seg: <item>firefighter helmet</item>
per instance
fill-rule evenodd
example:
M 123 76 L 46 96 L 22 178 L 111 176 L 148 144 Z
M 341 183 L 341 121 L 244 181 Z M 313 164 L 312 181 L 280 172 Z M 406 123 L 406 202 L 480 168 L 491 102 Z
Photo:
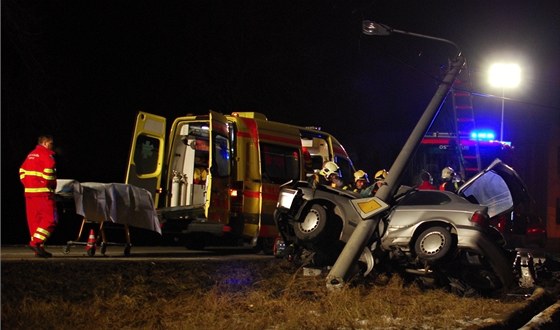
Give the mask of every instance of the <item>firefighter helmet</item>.
M 329 161 L 324 164 L 322 170 L 321 168 L 320 174 L 323 175 L 326 180 L 328 180 L 330 175 L 333 174 L 335 174 L 340 177 L 341 175 L 340 176 L 339 166 L 335 163 L 333 161 Z
M 454 178 L 455 176 L 455 171 L 450 167 L 446 167 L 442 169 L 441 178 L 444 180 L 450 180 Z
M 384 170 L 386 169 L 380 169 L 382 170 L 377 171 L 374 177 L 375 181 L 378 181 L 386 179 L 387 175 L 388 175 L 388 171 Z
M 355 182 L 362 180 L 366 182 L 367 183 L 369 183 L 369 179 L 367 173 L 362 170 L 359 170 L 355 172 L 354 175 Z

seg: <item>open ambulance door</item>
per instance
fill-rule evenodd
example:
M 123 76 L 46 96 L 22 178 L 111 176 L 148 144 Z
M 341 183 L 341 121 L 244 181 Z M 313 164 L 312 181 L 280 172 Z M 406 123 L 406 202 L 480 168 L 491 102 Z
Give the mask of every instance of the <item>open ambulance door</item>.
M 205 207 L 206 215 L 208 220 L 222 223 L 227 226 L 229 220 L 229 211 L 230 207 L 229 192 L 229 188 L 231 173 L 231 146 L 230 131 L 226 117 L 219 113 L 210 110 L 209 159 L 209 172 L 207 178 L 207 195 Z
M 137 116 L 136 123 L 131 146 L 125 183 L 140 187 L 145 189 L 152 194 L 155 206 L 157 206 L 159 201 L 159 196 L 158 191 L 161 186 L 162 172 L 165 142 L 166 119 L 163 117 L 143 112 L 139 112 Z

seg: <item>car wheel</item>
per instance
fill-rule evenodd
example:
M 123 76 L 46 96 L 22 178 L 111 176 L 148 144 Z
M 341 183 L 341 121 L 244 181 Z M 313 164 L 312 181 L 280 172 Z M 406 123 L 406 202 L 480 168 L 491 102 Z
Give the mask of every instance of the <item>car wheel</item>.
M 317 204 L 313 204 L 310 208 L 308 212 L 302 222 L 296 222 L 294 226 L 294 231 L 297 238 L 302 241 L 307 242 L 317 241 L 321 239 L 326 233 L 327 229 L 327 211 L 324 206 Z
M 453 240 L 450 232 L 442 227 L 436 226 L 424 230 L 417 238 L 414 246 L 416 254 L 422 260 L 433 262 L 443 259 L 448 253 L 450 251 L 453 244 Z

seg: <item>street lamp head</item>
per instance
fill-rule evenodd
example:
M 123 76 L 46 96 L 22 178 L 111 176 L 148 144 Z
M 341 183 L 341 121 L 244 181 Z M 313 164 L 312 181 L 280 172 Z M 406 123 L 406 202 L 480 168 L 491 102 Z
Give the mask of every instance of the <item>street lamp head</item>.
M 494 87 L 506 88 L 510 88 L 517 87 L 520 82 L 521 70 L 518 64 L 502 63 L 496 63 L 491 66 L 489 70 L 489 83 Z
M 428 39 L 444 42 L 454 46 L 457 51 L 457 56 L 460 56 L 461 51 L 457 44 L 449 40 L 432 36 L 416 33 L 395 29 L 383 24 L 367 20 L 362 21 L 362 30 L 363 34 L 371 36 L 386 36 L 395 33 L 401 34 Z
M 389 27 L 382 24 L 367 20 L 362 21 L 362 30 L 364 34 L 372 36 L 383 36 L 390 35 L 392 31 L 393 30 Z

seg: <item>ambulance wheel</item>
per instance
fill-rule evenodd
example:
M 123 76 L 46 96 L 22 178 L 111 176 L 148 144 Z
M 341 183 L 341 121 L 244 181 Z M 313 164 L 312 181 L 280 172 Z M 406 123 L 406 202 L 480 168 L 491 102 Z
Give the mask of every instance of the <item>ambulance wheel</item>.
M 127 244 L 125 247 L 124 251 L 124 255 L 128 257 L 129 255 L 130 257 L 131 251 L 131 244 Z
M 185 247 L 190 250 L 203 250 L 206 246 L 206 239 L 204 236 L 200 235 L 189 235 L 186 239 L 185 243 Z
M 261 252 L 261 251 L 266 255 L 273 255 L 274 253 L 274 249 L 275 239 L 273 238 L 264 238 L 260 237 L 262 238 L 258 238 L 257 245 L 255 249 L 256 254 Z
M 102 241 L 100 251 L 102 255 L 105 255 L 107 248 L 107 244 L 103 242 Z
M 96 250 L 95 247 L 93 247 L 87 250 L 87 255 L 91 257 L 93 257 L 94 256 L 96 251 L 94 250 Z

